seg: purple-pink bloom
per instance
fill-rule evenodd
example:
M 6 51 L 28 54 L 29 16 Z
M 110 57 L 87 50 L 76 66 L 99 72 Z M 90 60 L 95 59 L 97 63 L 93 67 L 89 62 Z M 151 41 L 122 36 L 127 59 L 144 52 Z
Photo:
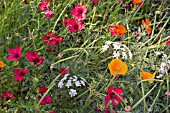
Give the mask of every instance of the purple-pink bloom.
M 54 14 L 55 13 L 50 10 L 46 10 L 45 15 L 46 18 L 52 18 L 52 17 Z
M 14 77 L 14 81 L 18 81 L 21 82 L 25 75 L 28 74 L 28 69 L 24 69 L 14 68 L 13 72 L 18 75 Z
M 72 15 L 78 20 L 84 20 L 86 17 L 87 8 L 86 7 L 79 4 L 72 10 Z
M 48 5 L 50 1 L 50 0 L 45 1 L 43 0 L 38 6 L 38 7 L 40 10 L 44 10 L 48 9 Z

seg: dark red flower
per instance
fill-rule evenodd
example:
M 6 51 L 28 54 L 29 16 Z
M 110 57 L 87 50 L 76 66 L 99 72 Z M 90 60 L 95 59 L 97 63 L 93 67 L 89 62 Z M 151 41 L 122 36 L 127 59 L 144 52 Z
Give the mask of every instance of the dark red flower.
M 65 68 L 61 68 L 60 71 L 59 71 L 61 75 L 65 75 L 65 74 L 69 73 L 69 69 Z
M 123 102 L 121 101 L 125 98 L 122 96 L 121 95 L 123 92 L 122 88 L 115 88 L 112 86 L 110 86 L 107 91 L 107 94 L 105 98 L 105 103 L 107 104 L 111 101 L 113 105 L 117 107 L 119 102 Z
M 38 6 L 38 7 L 40 10 L 44 10 L 48 9 L 48 5 L 50 1 L 50 0 L 45 1 L 43 0 Z
M 83 30 L 85 27 L 83 23 L 84 22 L 78 21 L 77 23 L 75 19 L 70 19 L 69 24 L 70 24 L 68 28 L 69 30 L 73 32 L 77 32 L 79 30 Z
M 24 69 L 22 70 L 18 68 L 14 68 L 13 72 L 18 75 L 14 77 L 14 81 L 18 81 L 21 82 L 25 75 L 28 74 L 28 69 Z
M 166 45 L 170 45 L 170 37 L 166 43 Z
M 72 10 L 72 15 L 75 16 L 76 19 L 79 20 L 84 20 L 86 18 L 86 14 L 85 13 L 87 12 L 87 8 L 86 7 L 79 4 Z
M 43 38 L 44 41 L 47 46 L 51 46 L 49 45 L 54 46 L 57 44 L 61 43 L 63 41 L 62 37 L 57 36 L 56 34 L 52 34 L 52 31 L 51 31 L 47 33 L 49 34 L 48 35 L 44 35 Z
M 37 52 L 35 51 L 30 52 L 26 53 L 26 57 L 30 62 L 34 62 L 35 65 L 38 66 L 44 61 L 44 58 L 43 57 L 39 57 Z
M 48 95 L 46 95 L 43 100 L 42 100 L 40 104 L 43 105 L 47 104 L 51 104 L 52 102 L 52 98 Z M 38 103 L 40 101 L 41 97 L 42 96 L 38 96 Z
M 49 89 L 46 87 L 41 86 L 43 87 L 39 87 L 39 93 L 44 93 Z
M 55 13 L 50 10 L 46 10 L 45 14 L 46 18 L 52 18 L 52 17 L 54 14 Z
M 1 96 L 1 100 L 5 100 L 4 99 L 5 96 L 8 100 L 9 99 L 13 98 L 12 92 L 2 92 Z
M 64 22 L 63 20 L 65 26 L 68 26 L 70 21 L 70 19 L 68 18 L 64 18 Z
M 8 56 L 7 59 L 10 60 L 16 60 L 17 61 L 21 58 L 22 54 L 21 47 L 19 46 L 17 46 L 16 49 L 12 48 L 11 47 L 8 51 L 9 54 L 11 54 L 11 56 Z

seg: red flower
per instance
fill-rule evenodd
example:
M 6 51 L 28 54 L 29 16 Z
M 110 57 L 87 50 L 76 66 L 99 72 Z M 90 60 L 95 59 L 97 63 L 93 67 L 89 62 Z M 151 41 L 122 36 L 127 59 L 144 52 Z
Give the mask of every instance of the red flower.
M 14 60 L 18 61 L 22 55 L 21 47 L 19 46 L 17 46 L 16 49 L 12 48 L 11 47 L 8 51 L 9 54 L 11 54 L 11 56 L 8 56 L 7 59 L 10 60 Z
M 48 1 L 42 1 L 38 6 L 38 7 L 40 10 L 44 10 L 48 9 L 48 5 L 50 1 L 51 0 L 46 0 Z
M 42 100 L 40 104 L 43 105 L 47 104 L 51 104 L 52 102 L 52 98 L 48 95 L 46 95 L 43 100 Z M 42 96 L 38 96 L 38 103 L 40 101 L 41 97 Z
M 41 86 L 43 87 L 39 87 L 39 93 L 44 93 L 49 89 L 46 87 Z
M 166 43 L 166 45 L 170 45 L 170 37 Z
M 61 75 L 65 75 L 65 74 L 69 73 L 69 69 L 65 68 L 61 68 L 60 71 L 59 71 Z
M 67 26 L 69 25 L 70 19 L 68 18 L 64 18 L 64 25 Z
M 83 23 L 84 22 L 78 21 L 77 23 L 75 19 L 70 19 L 69 23 L 70 25 L 68 28 L 69 30 L 73 32 L 77 32 L 79 30 L 83 30 L 85 27 Z
M 46 18 L 52 18 L 52 17 L 54 13 L 55 12 L 53 12 L 50 10 L 46 10 L 45 14 L 46 16 Z
M 22 70 L 18 68 L 14 68 L 13 72 L 18 75 L 14 77 L 14 81 L 18 81 L 21 82 L 25 75 L 28 74 L 28 69 L 24 69 Z
M 52 45 L 50 46 L 55 46 L 57 44 L 62 42 L 63 41 L 62 37 L 58 37 L 56 34 L 52 34 L 52 31 L 48 32 L 48 35 L 44 35 L 43 37 L 43 41 L 44 40 L 46 45 L 48 46 Z
M 117 112 L 114 108 L 113 106 L 112 109 L 113 112 L 110 112 L 110 106 L 109 106 L 105 108 L 104 113 L 117 113 Z
M 31 62 L 34 62 L 35 65 L 38 66 L 44 61 L 44 58 L 43 57 L 39 57 L 37 52 L 35 51 L 31 52 L 26 53 L 26 55 L 27 59 Z
M 119 102 L 123 102 L 121 101 L 125 98 L 122 96 L 121 95 L 123 91 L 122 88 L 115 88 L 112 86 L 110 86 L 107 91 L 107 94 L 105 98 L 105 103 L 107 104 L 111 101 L 113 105 L 117 107 Z
M 72 10 L 72 15 L 75 16 L 76 19 L 79 20 L 84 20 L 86 18 L 86 14 L 85 13 L 87 12 L 87 8 L 86 7 L 79 4 Z
M 1 101 L 2 99 L 3 101 L 5 96 L 8 100 L 9 99 L 13 98 L 12 93 L 13 92 L 7 92 L 9 93 L 5 92 L 2 92 L 1 99 Z

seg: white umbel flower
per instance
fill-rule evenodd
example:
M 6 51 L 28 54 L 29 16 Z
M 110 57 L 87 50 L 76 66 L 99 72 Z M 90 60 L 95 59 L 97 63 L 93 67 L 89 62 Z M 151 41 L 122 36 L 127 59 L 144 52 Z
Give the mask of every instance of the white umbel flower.
M 76 90 L 72 89 L 71 88 L 69 93 L 71 97 L 75 96 L 77 94 Z

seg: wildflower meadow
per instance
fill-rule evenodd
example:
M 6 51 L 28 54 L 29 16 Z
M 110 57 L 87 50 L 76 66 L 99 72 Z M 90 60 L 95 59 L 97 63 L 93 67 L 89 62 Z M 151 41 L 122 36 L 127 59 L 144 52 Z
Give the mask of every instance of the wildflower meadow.
M 0 0 L 0 113 L 127 113 L 170 113 L 170 0 Z

